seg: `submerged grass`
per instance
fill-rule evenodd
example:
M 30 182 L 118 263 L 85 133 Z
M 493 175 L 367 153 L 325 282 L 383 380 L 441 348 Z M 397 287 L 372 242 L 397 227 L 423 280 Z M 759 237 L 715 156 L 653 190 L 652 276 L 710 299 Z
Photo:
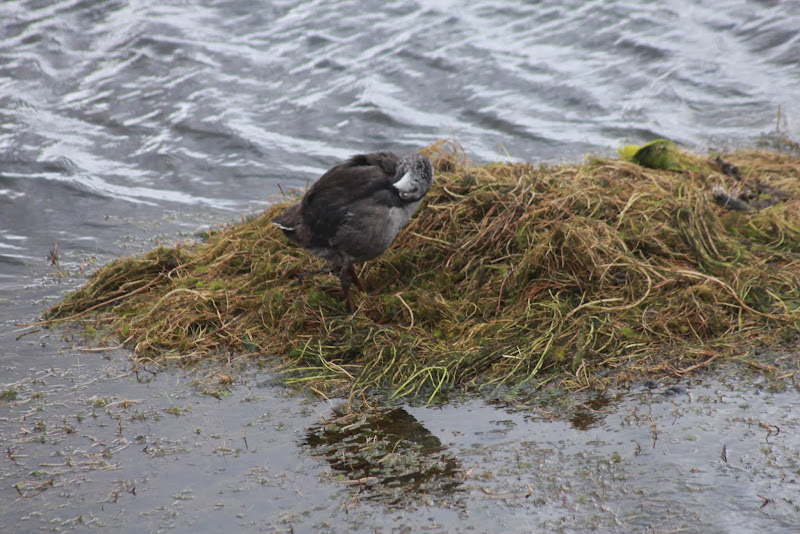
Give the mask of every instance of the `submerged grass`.
M 154 250 L 142 256 L 121 259 L 99 269 L 90 282 L 47 312 L 48 320 L 80 320 L 99 330 L 110 330 L 133 348 L 137 361 L 177 362 L 274 356 L 288 383 L 307 387 L 327 395 L 384 388 L 398 397 L 439 394 L 451 389 L 558 381 L 568 387 L 602 386 L 647 376 L 686 373 L 717 359 L 741 354 L 753 345 L 797 344 L 800 323 L 800 158 L 766 151 L 740 151 L 723 157 L 737 172 L 710 158 L 683 153 L 694 165 L 683 172 L 650 169 L 622 160 L 595 159 L 578 165 L 470 164 L 459 145 L 443 140 L 426 149 L 437 170 L 436 180 L 422 208 L 386 254 L 361 268 L 360 276 L 373 291 L 370 295 L 356 294 L 357 313 L 347 315 L 335 277 L 309 274 L 323 263 L 291 245 L 270 222 L 283 206 L 210 234 L 208 242 Z M 712 189 L 727 191 L 764 209 L 729 210 L 715 203 Z

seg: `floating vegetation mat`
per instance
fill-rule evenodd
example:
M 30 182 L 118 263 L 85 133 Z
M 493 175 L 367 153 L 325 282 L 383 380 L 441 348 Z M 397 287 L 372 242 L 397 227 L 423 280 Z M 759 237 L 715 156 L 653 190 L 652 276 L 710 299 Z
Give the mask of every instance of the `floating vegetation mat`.
M 459 145 L 445 140 L 426 149 L 438 172 L 425 204 L 383 257 L 361 266 L 359 275 L 371 293 L 355 292 L 356 313 L 347 314 L 336 276 L 314 273 L 323 263 L 292 244 L 269 222 L 283 208 L 277 205 L 260 215 L 212 233 L 206 242 L 159 248 L 141 256 L 120 259 L 99 269 L 87 284 L 47 312 L 50 320 L 79 320 L 93 332 L 110 332 L 132 348 L 137 362 L 185 363 L 214 359 L 225 364 L 235 359 L 265 359 L 281 370 L 286 381 L 329 396 L 381 390 L 396 397 L 435 396 L 444 391 L 553 382 L 572 389 L 693 371 L 721 358 L 744 358 L 752 347 L 797 346 L 800 323 L 800 158 L 759 150 L 709 157 L 681 153 L 682 171 L 654 170 L 626 160 L 593 159 L 583 164 L 555 165 L 507 164 L 470 165 Z

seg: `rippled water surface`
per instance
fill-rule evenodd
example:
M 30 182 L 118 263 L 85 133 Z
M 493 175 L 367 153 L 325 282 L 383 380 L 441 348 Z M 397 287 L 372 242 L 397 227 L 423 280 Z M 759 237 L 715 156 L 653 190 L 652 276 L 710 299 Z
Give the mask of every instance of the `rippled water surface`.
M 610 154 L 622 144 L 667 137 L 695 150 L 753 145 L 763 133 L 780 128 L 795 140 L 800 133 L 800 2 L 742 0 L 651 2 L 599 1 L 524 2 L 220 1 L 215 2 L 13 1 L 0 2 L 0 326 L 0 383 L 30 390 L 75 374 L 80 380 L 48 392 L 58 406 L 89 411 L 93 379 L 84 366 L 100 371 L 99 354 L 73 354 L 64 361 L 56 337 L 16 339 L 15 322 L 33 320 L 47 304 L 82 281 L 81 274 L 106 261 L 263 208 L 284 188 L 303 186 L 335 162 L 357 152 L 377 150 L 412 151 L 445 137 L 457 138 L 473 160 L 577 161 L 587 152 Z M 641 517 L 668 516 L 677 506 L 689 514 L 687 522 L 667 523 L 677 529 L 734 532 L 736 517 L 752 528 L 790 529 L 799 500 L 796 461 L 755 452 L 751 464 L 708 468 L 706 458 L 684 487 L 709 503 L 641 498 Z M 276 438 L 282 450 L 272 458 L 286 471 L 298 460 L 309 470 L 274 483 L 277 492 L 310 492 L 324 504 L 278 499 L 272 520 L 239 525 L 278 530 L 305 516 L 309 530 L 365 528 L 381 523 L 372 516 L 360 523 L 344 512 L 333 485 L 314 482 L 319 466 L 294 449 L 295 439 Z M 551 456 L 503 445 L 501 454 L 544 467 L 541 482 L 556 493 L 531 498 L 545 506 L 528 513 L 498 497 L 476 503 L 479 530 L 505 524 L 517 532 L 534 525 L 558 526 L 558 517 L 580 517 L 574 525 L 589 526 L 572 501 L 563 509 L 546 508 L 559 492 Z M 641 474 L 668 464 L 635 460 L 618 471 L 636 482 L 619 488 L 629 496 L 616 501 L 601 491 L 609 471 L 592 471 L 564 500 L 586 490 L 602 529 L 653 528 L 636 513 L 635 496 L 664 485 L 664 479 Z M 237 397 L 220 408 L 196 405 L 210 415 L 180 426 L 219 424 L 230 437 L 268 412 L 281 414 L 294 423 L 307 426 L 323 408 L 306 413 L 279 394 L 261 394 L 261 405 Z M 121 477 L 79 474 L 81 499 L 107 504 L 84 508 L 108 525 L 135 530 L 115 508 L 117 523 L 97 510 L 109 508 L 108 491 L 123 491 L 144 457 L 134 455 L 123 462 Z M 10 486 L 50 461 L 43 459 L 3 477 L 0 495 L 26 503 L 25 513 L 48 525 L 81 509 L 64 489 L 42 493 L 47 513 L 38 515 L 32 500 L 18 496 Z M 21 409 L 0 404 L 4 446 L 11 432 L 18 441 L 30 432 L 26 400 Z M 103 396 L 116 389 L 130 398 L 168 398 L 173 384 L 160 382 L 162 389 L 110 379 Z M 171 502 L 187 502 L 179 481 L 169 485 L 145 474 L 138 487 Z M 169 520 L 171 510 L 143 497 L 152 529 L 195 526 L 191 520 Z M 463 431 L 448 426 L 441 436 L 466 458 L 480 456 L 493 474 L 504 469 L 468 447 L 475 430 L 451 441 L 445 435 Z M 428 510 L 445 532 L 471 516 L 458 506 Z M 264 487 L 257 468 L 247 463 L 224 491 Z M 225 458 L 216 437 L 189 439 L 186 433 L 163 437 Z M 649 426 L 631 425 L 631 415 L 613 423 L 637 428 L 618 448 L 624 460 Z M 707 420 L 708 436 L 722 436 L 736 414 Z M 721 482 L 732 499 L 727 507 L 715 508 L 713 485 Z M 573 475 L 583 469 L 578 449 L 562 455 Z M 50 260 L 51 250 L 70 277 L 59 278 Z M 514 420 L 518 440 L 537 430 Z M 201 510 L 215 507 L 214 495 L 197 496 Z M 116 436 L 104 426 L 103 439 L 136 441 L 136 436 Z M 751 481 L 742 495 L 732 481 L 738 475 Z M 0 525 L 12 524 L 21 517 L 5 509 Z M 796 421 L 787 441 L 783 447 L 797 446 Z M 46 413 L 46 425 L 73 413 Z M 797 394 L 774 402 L 797 408 Z M 617 449 L 605 447 L 595 465 L 601 464 Z M 477 490 L 488 496 L 508 480 Z M 85 447 L 91 427 L 77 425 Z M 765 491 L 773 508 L 757 509 Z M 258 507 L 258 492 L 241 502 Z M 25 382 L 50 367 L 51 376 Z M 422 421 L 438 421 L 434 415 L 415 413 Z M 146 427 L 149 416 L 130 423 Z M 576 434 L 563 438 L 577 448 Z M 229 421 L 220 410 L 239 414 Z
M 62 249 L 108 249 L 108 238 L 97 235 L 109 215 L 147 219 L 169 208 L 218 213 L 222 217 L 262 207 L 283 186 L 302 186 L 333 163 L 355 152 L 383 149 L 409 152 L 443 137 L 456 137 L 477 162 L 509 156 L 525 160 L 576 160 L 589 151 L 609 153 L 625 142 L 668 137 L 695 148 L 752 144 L 760 134 L 774 128 L 779 105 L 789 133 L 797 134 L 800 91 L 800 6 L 797 2 L 737 1 L 622 2 L 612 1 L 523 3 L 509 1 L 437 2 L 240 2 L 7 1 L 0 4 L 0 262 L 6 274 L 0 281 L 0 292 L 19 283 L 13 278 L 58 240 Z

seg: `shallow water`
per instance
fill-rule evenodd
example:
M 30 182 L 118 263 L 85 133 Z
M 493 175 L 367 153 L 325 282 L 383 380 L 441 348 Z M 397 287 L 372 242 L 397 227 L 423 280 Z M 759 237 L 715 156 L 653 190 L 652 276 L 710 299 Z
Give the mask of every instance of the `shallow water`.
M 299 532 L 451 531 L 564 532 L 795 532 L 800 510 L 800 399 L 797 389 L 768 392 L 767 385 L 722 375 L 611 393 L 604 397 L 578 396 L 562 408 L 468 400 L 436 408 L 404 406 L 372 429 L 396 421 L 389 434 L 417 444 L 416 457 L 429 466 L 444 461 L 452 468 L 425 484 L 405 484 L 393 492 L 376 489 L 366 477 L 356 481 L 341 463 L 309 446 L 309 432 L 333 417 L 332 403 L 290 394 L 266 372 L 254 370 L 222 396 L 202 394 L 192 377 L 180 372 L 131 373 L 125 350 L 101 354 L 73 350 L 53 331 L 28 335 L 16 347 L 20 358 L 50 350 L 46 368 L 28 370 L 28 377 L 3 385 L 2 391 L 14 390 L 17 398 L 3 405 L 0 426 L 6 458 L 0 471 L 0 527 L 5 532 L 86 529 L 133 532 L 173 530 Z
M 790 531 L 799 522 L 797 389 L 774 395 L 724 377 L 682 386 L 690 393 L 668 398 L 657 391 L 626 392 L 615 402 L 556 417 L 499 409 L 480 400 L 440 409 L 406 408 L 460 463 L 465 477 L 460 491 L 415 513 L 361 502 L 325 461 L 301 445 L 306 429 L 331 414 L 328 404 L 295 398 L 257 373 L 222 399 L 200 395 L 187 375 L 167 371 L 144 385 L 128 374 L 127 353 L 78 352 L 60 332 L 20 330 L 14 323 L 31 321 L 99 264 L 259 210 L 287 188 L 302 187 L 335 162 L 355 152 L 383 149 L 411 152 L 442 137 L 456 137 L 473 160 L 577 161 L 586 153 L 612 154 L 622 144 L 667 136 L 694 150 L 752 145 L 777 126 L 791 138 L 799 138 L 800 3 L 767 1 L 591 2 L 268 2 L 165 3 L 65 0 L 0 2 L 0 391 L 18 390 L 19 398 L 0 402 L 1 443 L 8 452 L 0 482 L 0 526 L 3 531 L 77 528 L 82 523 L 132 531 L 244 526 L 264 530 L 369 530 L 399 521 L 446 531 L 460 527 L 585 530 Z M 760 423 L 780 426 L 781 434 L 770 436 Z M 719 460 L 723 443 L 728 446 L 728 463 Z

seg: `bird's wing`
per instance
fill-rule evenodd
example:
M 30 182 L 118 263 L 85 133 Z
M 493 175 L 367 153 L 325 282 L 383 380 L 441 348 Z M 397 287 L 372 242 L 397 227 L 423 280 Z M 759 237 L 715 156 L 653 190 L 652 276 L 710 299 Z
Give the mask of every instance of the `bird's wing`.
M 362 200 L 369 199 L 373 204 L 389 206 L 398 205 L 401 201 L 396 192 L 391 187 L 396 167 L 397 157 L 392 154 L 379 153 L 356 156 L 330 169 L 314 183 L 302 200 L 303 221 L 312 231 L 314 245 L 327 246 L 340 228 L 352 215 L 351 208 Z

